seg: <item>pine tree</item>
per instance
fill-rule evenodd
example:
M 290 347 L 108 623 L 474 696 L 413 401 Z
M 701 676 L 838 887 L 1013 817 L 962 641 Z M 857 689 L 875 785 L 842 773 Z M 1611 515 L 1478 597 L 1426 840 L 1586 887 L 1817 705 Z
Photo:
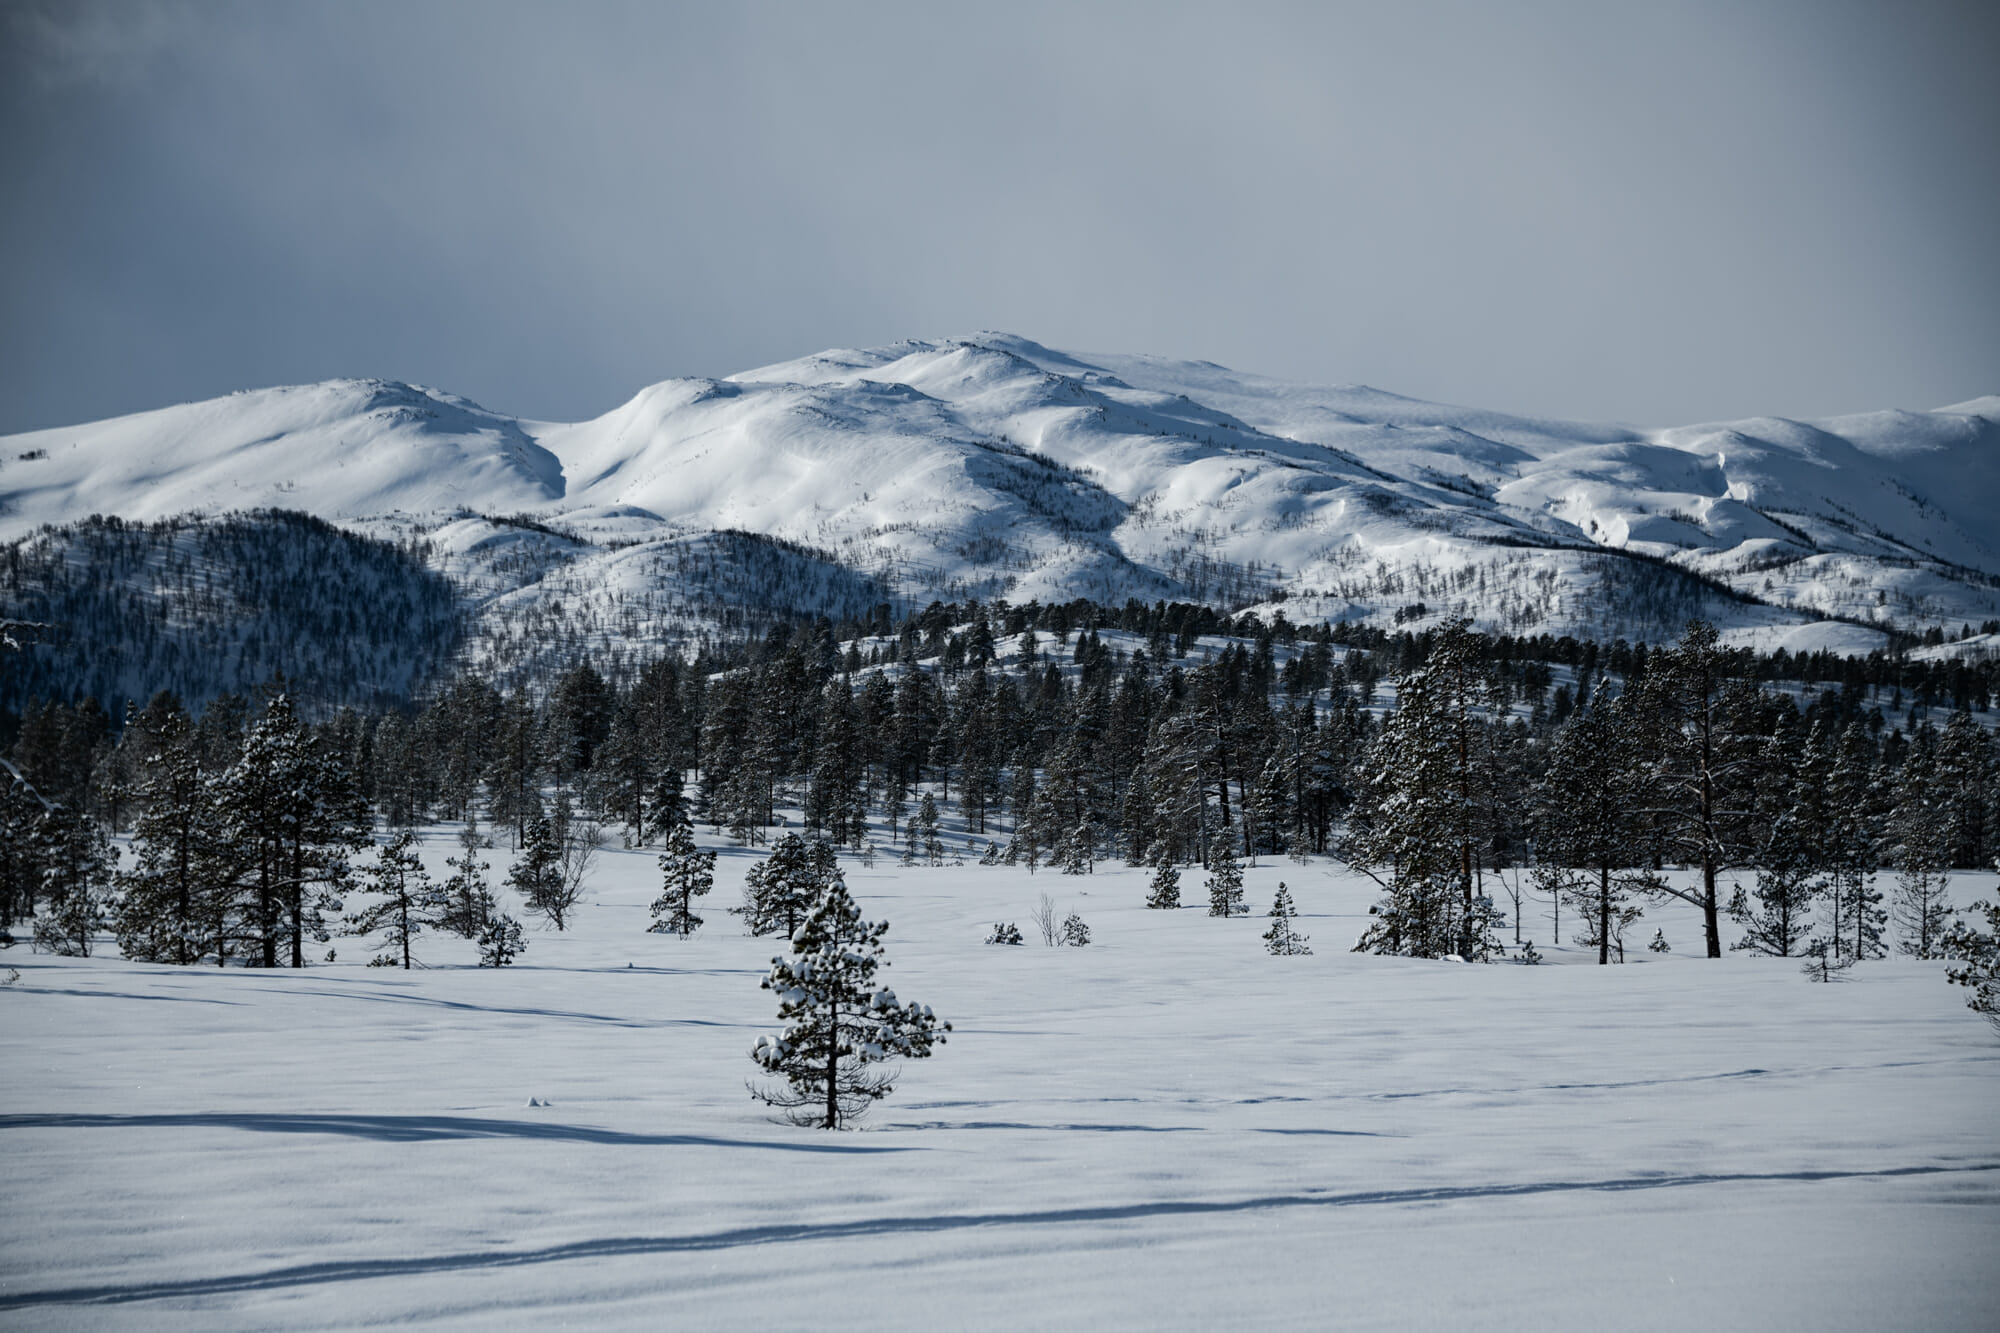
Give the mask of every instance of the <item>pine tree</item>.
M 1947 970 L 1948 981 L 1968 987 L 1973 993 L 1967 1005 L 1985 1017 L 2000 1030 L 2000 902 L 1979 901 L 1972 904 L 1970 911 L 1977 917 L 1984 916 L 1984 929 L 1957 920 L 1942 942 L 1942 951 L 1947 958 L 1957 960 L 1960 965 Z
M 938 1022 L 927 1006 L 899 1003 L 893 991 L 875 986 L 875 973 L 885 962 L 882 943 L 889 923 L 864 921 L 844 885 L 837 883 L 792 936 L 791 957 L 775 957 L 762 986 L 780 998 L 779 1018 L 787 1025 L 780 1035 L 761 1037 L 750 1054 L 764 1072 L 782 1080 L 782 1085 L 751 1089 L 754 1097 L 783 1111 L 794 1124 L 837 1130 L 892 1090 L 890 1060 L 927 1057 L 943 1042 L 952 1025 Z
M 1555 739 L 1536 801 L 1536 854 L 1544 862 L 1538 877 L 1543 887 L 1575 906 L 1587 919 L 1579 942 L 1598 949 L 1600 965 L 1608 964 L 1625 928 L 1640 914 L 1630 904 L 1631 893 L 1655 889 L 1658 880 L 1633 868 L 1640 856 L 1632 836 L 1632 772 L 1635 759 L 1630 716 L 1622 701 L 1609 701 L 1601 684 L 1590 709 L 1577 713 Z
M 93 935 L 105 926 L 110 872 L 117 856 L 97 821 L 77 807 L 57 804 L 43 814 L 38 831 L 43 869 L 42 890 L 47 906 L 37 920 L 36 945 L 61 955 L 89 957 Z
M 1486 770 L 1479 757 L 1485 740 L 1474 711 L 1484 696 L 1476 672 L 1476 641 L 1463 621 L 1441 630 L 1423 666 L 1399 678 L 1397 705 L 1370 748 L 1363 774 L 1364 800 L 1351 825 L 1344 856 L 1384 888 L 1385 898 L 1369 910 L 1375 919 L 1356 944 L 1356 951 L 1423 957 L 1485 958 L 1501 947 L 1493 932 L 1499 917 L 1489 898 L 1476 889 L 1482 809 L 1488 805 L 1479 786 Z
M 1179 908 L 1181 903 L 1179 870 L 1163 856 L 1158 861 L 1151 882 L 1151 890 L 1146 904 L 1148 908 L 1170 910 Z
M 1248 908 L 1244 900 L 1242 868 L 1232 856 L 1223 855 L 1216 860 L 1205 883 L 1209 898 L 1209 915 L 1223 917 L 1247 914 Z
M 325 913 L 340 910 L 340 898 L 351 880 L 347 856 L 367 844 L 369 818 L 344 764 L 300 723 L 286 694 L 276 693 L 244 737 L 236 760 L 220 778 L 216 793 L 227 834 L 241 858 L 235 888 L 239 916 L 259 951 L 259 965 L 278 967 L 280 946 L 288 946 L 289 967 L 305 967 L 304 944 L 308 937 L 324 944 L 329 937 Z
M 1629 693 L 1635 696 L 1633 734 L 1647 746 L 1645 813 L 1671 859 L 1699 868 L 1699 881 L 1689 890 L 1660 879 L 1655 892 L 1683 900 L 1702 912 L 1707 957 L 1722 957 L 1718 876 L 1743 860 L 1758 750 L 1743 728 L 1755 690 L 1732 678 L 1736 664 L 1711 623 L 1692 620 L 1678 644 L 1653 654 Z
M 1263 937 L 1269 954 L 1283 956 L 1307 955 L 1312 952 L 1308 945 L 1308 937 L 1297 933 L 1292 924 L 1296 912 L 1287 886 L 1281 880 L 1269 915 L 1273 923 Z
M 1905 954 L 1924 959 L 1940 958 L 1943 937 L 1949 925 L 1952 910 L 1947 896 L 1954 827 L 1955 794 L 1940 784 L 1941 772 L 1928 726 L 1920 733 L 1905 759 L 1897 785 L 1895 805 L 1889 820 L 1891 855 L 1897 874 L 1890 908 L 1902 934 L 1898 945 Z
M 203 771 L 191 722 L 171 696 L 163 696 L 137 717 L 146 753 L 139 797 L 144 809 L 133 834 L 133 865 L 118 877 L 119 902 L 113 919 L 120 949 L 127 959 L 189 966 L 213 958 L 222 963 L 228 955 L 223 930 L 224 890 L 234 875 L 235 847 L 226 835 L 213 783 Z
M 1664 936 L 1663 929 L 1656 928 L 1656 932 L 1652 941 L 1647 946 L 1650 951 L 1662 954 L 1671 952 L 1671 946 Z
M 491 864 L 477 858 L 479 839 L 469 823 L 461 837 L 461 852 L 459 856 L 445 858 L 453 873 L 440 889 L 445 906 L 438 925 L 468 939 L 479 939 L 491 917 L 496 903 L 484 875 Z
M 497 968 L 511 965 L 526 946 L 520 924 L 509 914 L 493 914 L 483 927 L 478 939 L 480 966 Z
M 408 971 L 413 964 L 412 942 L 425 928 L 438 925 L 448 905 L 430 879 L 415 849 L 416 837 L 411 830 L 401 830 L 379 848 L 376 862 L 365 870 L 366 890 L 376 895 L 378 900 L 362 911 L 348 916 L 347 927 L 350 934 L 365 935 L 383 931 L 383 951 L 371 960 L 370 966 L 399 966 Z
M 1066 916 L 1061 928 L 1061 944 L 1071 947 L 1083 947 L 1090 943 L 1090 931 L 1078 913 L 1072 912 Z
M 786 833 L 774 845 L 770 854 L 746 875 L 743 905 L 730 911 L 744 918 L 746 929 L 754 936 L 777 933 L 789 938 L 815 906 L 828 885 L 826 866 L 815 864 L 814 851 L 797 833 Z M 837 868 L 832 871 L 833 878 L 839 878 Z
M 568 909 L 562 863 L 562 851 L 554 826 L 547 817 L 537 816 L 528 822 L 519 855 L 508 873 L 507 882 L 521 895 L 526 911 L 548 918 L 560 930 Z
M 984 943 L 991 945 L 1024 945 L 1024 940 L 1017 926 L 1011 923 L 997 922 Z
M 686 939 L 702 925 L 702 918 L 695 913 L 693 900 L 710 892 L 713 886 L 716 852 L 697 848 L 688 826 L 678 824 L 670 831 L 666 848 L 658 862 L 664 877 L 663 891 L 650 908 L 654 923 L 648 927 L 650 932 L 676 934 Z
M 917 838 L 921 839 L 924 857 L 929 866 L 940 866 L 943 862 L 943 847 L 940 835 L 939 813 L 932 793 L 925 791 L 920 800 L 917 815 Z

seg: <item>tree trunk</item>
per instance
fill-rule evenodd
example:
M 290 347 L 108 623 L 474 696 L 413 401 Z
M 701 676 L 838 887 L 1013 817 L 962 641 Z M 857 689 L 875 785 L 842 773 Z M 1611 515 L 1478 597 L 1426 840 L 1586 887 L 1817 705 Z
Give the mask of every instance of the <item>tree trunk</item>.
M 1609 927 L 1610 913 L 1609 866 L 1600 865 L 1600 888 L 1599 903 L 1600 965 L 1609 965 L 1610 936 Z

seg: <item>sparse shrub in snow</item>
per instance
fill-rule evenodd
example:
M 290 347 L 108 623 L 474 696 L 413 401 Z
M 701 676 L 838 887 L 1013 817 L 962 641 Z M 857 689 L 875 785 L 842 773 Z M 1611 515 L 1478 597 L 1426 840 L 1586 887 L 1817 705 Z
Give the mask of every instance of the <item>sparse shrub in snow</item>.
M 1647 946 L 1650 951 L 1663 954 L 1671 952 L 1671 946 L 1665 938 L 1661 928 L 1656 928 L 1656 932 L 1654 937 Z
M 1313 952 L 1308 945 L 1308 937 L 1297 933 L 1292 924 L 1295 911 L 1292 899 L 1287 886 L 1281 880 L 1269 915 L 1273 923 L 1263 937 L 1268 951 L 1274 955 L 1285 956 L 1308 955 Z
M 1822 937 L 1816 937 L 1805 947 L 1806 960 L 1801 970 L 1811 981 L 1827 983 L 1847 980 L 1847 972 L 1856 961 L 1854 957 L 1840 949 L 1834 942 Z
M 676 824 L 670 828 L 666 849 L 657 861 L 664 877 L 663 892 L 651 905 L 652 922 L 648 932 L 677 934 L 683 938 L 691 936 L 702 924 L 702 918 L 694 912 L 693 899 L 711 892 L 717 853 L 697 847 L 687 824 Z
M 892 990 L 875 987 L 874 976 L 885 962 L 882 944 L 889 923 L 863 921 L 843 882 L 834 881 L 825 897 L 793 934 L 791 956 L 775 958 L 762 985 L 780 998 L 779 1018 L 788 1024 L 779 1036 L 762 1036 L 750 1052 L 757 1064 L 783 1084 L 750 1088 L 754 1097 L 781 1110 L 796 1124 L 836 1130 L 893 1090 L 888 1062 L 901 1058 L 927 1058 L 952 1026 L 938 1021 L 927 1006 L 900 1003 Z
M 1222 855 L 1216 859 L 1205 885 L 1210 899 L 1209 915 L 1223 917 L 1247 914 L 1249 909 L 1244 899 L 1242 869 L 1232 856 Z
M 1181 904 L 1179 883 L 1180 877 L 1178 869 L 1170 862 L 1162 858 L 1156 868 L 1152 878 L 1146 907 L 1156 909 L 1178 909 Z
M 1054 948 L 1058 942 L 1058 927 L 1055 912 L 1055 904 L 1048 894 L 1041 894 L 1032 915 L 1045 945 Z
M 1535 947 L 1534 943 L 1531 938 L 1521 949 L 1514 961 L 1523 965 L 1540 965 L 1543 961 L 1543 957 Z
M 1024 940 L 1018 928 L 1013 923 L 995 923 L 992 931 L 984 942 L 990 945 L 1024 945 Z
M 1086 924 L 1077 913 L 1071 912 L 1065 918 L 1061 927 L 1061 944 L 1072 947 L 1082 947 L 1090 943 L 1090 933 Z

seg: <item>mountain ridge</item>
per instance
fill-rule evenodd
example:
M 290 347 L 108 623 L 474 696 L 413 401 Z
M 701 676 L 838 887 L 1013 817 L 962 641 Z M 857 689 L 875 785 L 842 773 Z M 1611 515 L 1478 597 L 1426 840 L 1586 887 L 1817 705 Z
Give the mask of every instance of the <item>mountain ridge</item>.
M 102 514 L 140 521 L 276 507 L 299 510 L 361 533 L 423 538 L 477 606 L 514 601 L 538 580 L 509 577 L 516 532 L 493 520 L 521 514 L 568 532 L 571 598 L 635 596 L 627 548 L 734 530 L 814 550 L 867 584 L 897 597 L 1285 602 L 1293 619 L 1433 619 L 1465 613 L 1490 629 L 1661 639 L 1683 613 L 1714 614 L 1740 641 L 1777 642 L 1826 621 L 1821 639 L 1861 652 L 1887 635 L 2000 618 L 2000 546 L 1988 515 L 2000 510 L 2000 395 L 1924 412 L 1884 411 L 1802 422 L 1771 416 L 1661 428 L 1566 422 L 1426 402 L 1363 385 L 1303 386 L 1201 362 L 1056 350 L 1013 334 L 991 333 L 822 352 L 721 377 L 663 379 L 588 422 L 516 419 L 438 389 L 376 379 L 284 386 L 0 439 L 0 540 Z M 589 570 L 601 560 L 607 588 L 594 592 Z

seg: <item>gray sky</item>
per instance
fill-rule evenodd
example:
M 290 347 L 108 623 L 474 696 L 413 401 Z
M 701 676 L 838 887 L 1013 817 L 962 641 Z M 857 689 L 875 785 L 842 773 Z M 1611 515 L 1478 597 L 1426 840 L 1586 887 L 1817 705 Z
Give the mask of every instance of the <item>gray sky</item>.
M 723 374 L 820 349 L 1004 328 L 1057 346 L 1206 358 L 1264 373 L 1532 413 L 1665 424 L 1728 416 L 1934 406 L 2000 390 L 2000 13 L 1992 4 L 1715 3 L 1035 4 L 64 4 L 0 0 L 0 431 L 63 424 L 261 385 L 362 374 L 430 383 L 524 416 L 582 419 L 674 374 Z

